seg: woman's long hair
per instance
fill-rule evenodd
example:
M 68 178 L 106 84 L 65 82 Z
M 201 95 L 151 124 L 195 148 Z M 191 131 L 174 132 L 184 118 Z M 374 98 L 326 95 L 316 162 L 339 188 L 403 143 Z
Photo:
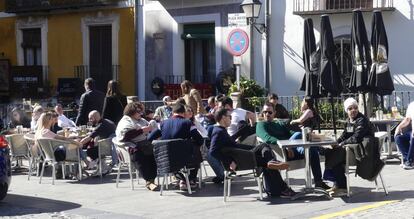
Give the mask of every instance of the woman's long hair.
M 313 99 L 309 97 L 305 97 L 304 100 L 307 105 L 308 109 L 309 109 L 313 112 L 314 116 L 318 114 L 317 113 L 315 109 L 314 102 L 314 100 Z
M 191 90 L 193 87 L 192 83 L 190 81 L 186 80 L 185 80 L 180 84 L 182 92 L 183 95 L 188 94 L 189 94 Z
M 121 95 L 119 88 L 118 82 L 114 80 L 110 80 L 108 83 L 107 87 L 107 91 L 106 95 L 107 97 L 112 96 L 117 96 Z
M 21 109 L 16 107 L 17 108 L 13 108 L 10 115 L 11 115 L 11 123 L 14 124 L 22 124 L 26 119 L 27 121 L 27 118 L 25 114 Z M 19 114 L 19 121 L 18 121 L 13 117 L 13 113 L 15 113 Z
M 47 113 L 42 113 L 37 122 L 37 128 L 35 133 L 35 137 L 38 138 L 40 138 L 42 135 L 42 131 L 46 129 L 50 129 L 50 126 L 53 114 L 50 112 L 45 112 Z

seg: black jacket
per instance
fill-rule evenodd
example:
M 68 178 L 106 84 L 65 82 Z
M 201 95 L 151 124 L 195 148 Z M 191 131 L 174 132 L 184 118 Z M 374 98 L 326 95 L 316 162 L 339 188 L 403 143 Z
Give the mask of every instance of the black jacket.
M 349 118 L 347 119 L 344 131 L 340 137 L 339 136 L 338 143 L 344 142 L 342 143 L 344 144 L 354 144 L 361 143 L 364 137 L 372 136 L 373 138 L 375 131 L 375 129 L 373 125 L 369 120 L 369 119 L 359 112 L 358 114 L 354 121 L 352 123 Z
M 125 107 L 127 104 L 127 100 L 126 96 L 122 95 L 118 95 L 120 96 L 107 96 L 105 97 L 102 111 L 103 118 L 108 119 L 114 122 L 114 124 L 118 124 L 118 123 L 121 119 L 123 116 L 123 111 Z
M 88 121 L 88 115 L 91 111 L 96 110 L 101 113 L 105 96 L 105 94 L 97 90 L 89 90 L 82 94 L 82 95 L 80 99 L 79 107 L 79 111 L 76 120 L 76 124 L 77 126 L 82 125 L 86 125 Z

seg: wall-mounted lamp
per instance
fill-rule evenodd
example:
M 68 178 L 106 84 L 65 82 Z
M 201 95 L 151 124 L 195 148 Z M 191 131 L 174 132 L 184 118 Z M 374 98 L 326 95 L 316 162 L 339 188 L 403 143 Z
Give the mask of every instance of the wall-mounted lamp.
M 262 5 L 262 3 L 258 0 L 244 0 L 240 5 L 242 9 L 246 15 L 247 21 L 248 19 L 248 24 L 253 25 L 256 30 L 260 33 L 262 34 L 267 32 L 267 28 L 265 24 L 261 23 L 256 23 L 256 20 L 259 16 Z

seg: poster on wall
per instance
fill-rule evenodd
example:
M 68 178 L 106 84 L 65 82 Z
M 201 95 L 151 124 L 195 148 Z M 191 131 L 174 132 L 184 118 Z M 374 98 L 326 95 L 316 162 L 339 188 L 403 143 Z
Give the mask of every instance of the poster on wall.
M 41 92 L 43 92 L 43 71 L 42 66 L 11 66 L 11 92 L 14 97 L 33 98 L 37 98 L 41 97 Z
M 0 95 L 8 95 L 9 90 L 9 86 L 10 80 L 9 82 L 10 70 L 10 63 L 8 59 L 0 59 Z

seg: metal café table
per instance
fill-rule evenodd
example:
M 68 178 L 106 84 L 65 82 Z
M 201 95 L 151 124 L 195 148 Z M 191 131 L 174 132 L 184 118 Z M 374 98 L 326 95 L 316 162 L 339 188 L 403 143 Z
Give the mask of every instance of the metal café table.
M 277 142 L 278 146 L 282 148 L 283 149 L 299 147 L 304 147 L 305 153 L 305 176 L 306 174 L 305 183 L 306 181 L 305 187 L 302 191 L 293 197 L 292 196 L 292 200 L 293 200 L 307 196 L 309 194 L 320 194 L 329 198 L 330 198 L 329 193 L 322 189 L 314 188 L 312 185 L 312 180 L 310 164 L 310 158 L 309 153 L 310 147 L 317 146 L 336 145 L 337 141 L 331 138 L 326 138 L 325 140 L 317 141 L 303 141 L 302 139 L 290 140 L 278 140 Z
M 386 125 L 386 129 L 388 140 L 389 141 L 386 141 L 385 153 L 383 155 L 387 156 L 386 157 L 386 159 L 392 159 L 394 158 L 401 159 L 397 152 L 397 154 L 393 154 L 391 142 L 391 136 L 392 138 L 391 131 L 391 130 L 397 126 L 402 120 L 403 119 L 395 119 L 395 118 L 376 120 L 378 119 L 371 118 L 370 121 L 372 123 L 375 125 Z

